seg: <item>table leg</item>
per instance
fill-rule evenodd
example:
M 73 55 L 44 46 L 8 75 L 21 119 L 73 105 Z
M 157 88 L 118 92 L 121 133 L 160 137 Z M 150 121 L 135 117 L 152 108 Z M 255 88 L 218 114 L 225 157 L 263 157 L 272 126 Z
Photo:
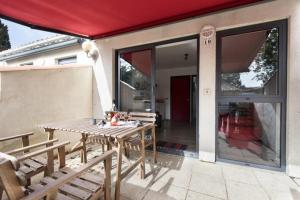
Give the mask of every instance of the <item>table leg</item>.
M 125 148 L 124 151 L 125 156 L 128 158 L 130 157 L 130 152 L 128 148 Z
M 103 144 L 101 144 L 102 152 L 103 154 L 105 151 L 105 145 Z
M 145 177 L 145 130 L 142 130 L 141 135 L 141 159 L 142 157 L 140 165 L 141 171 L 141 178 L 144 179 Z
M 111 177 L 110 179 L 111 171 L 112 161 L 112 157 L 110 157 L 105 160 L 104 159 L 105 173 L 105 185 L 106 185 L 104 193 L 105 197 L 105 200 L 111 200 Z
M 110 200 L 109 198 L 111 194 L 111 181 L 110 179 L 106 182 L 106 186 L 107 185 L 109 186 L 105 188 L 105 198 L 109 200 Z M 106 167 L 105 168 L 106 172 L 110 174 L 111 174 L 112 162 L 112 157 L 108 158 L 108 159 L 104 161 Z M 112 146 L 110 142 L 108 140 L 107 145 L 107 151 L 111 150 L 112 148 Z M 104 149 L 104 144 L 102 144 L 102 148 Z M 104 153 L 104 152 L 105 151 L 101 152 Z
M 29 144 L 29 136 L 27 135 L 22 137 L 22 141 L 23 147 L 29 146 L 30 142 Z M 26 150 L 25 152 L 24 150 L 24 153 L 28 153 L 29 151 L 30 150 Z
M 52 129 L 44 129 L 45 132 L 48 132 L 48 140 L 53 140 L 54 136 L 54 130 Z
M 153 149 L 153 163 L 157 163 L 157 158 L 156 143 L 156 137 L 155 126 L 153 126 L 152 129 L 152 135 Z
M 87 163 L 87 156 L 86 141 L 88 136 L 86 134 L 82 133 L 81 144 L 82 142 L 81 157 L 81 162 L 83 163 Z
M 107 145 L 107 151 L 111 150 L 112 149 L 112 145 L 108 140 Z
M 54 172 L 54 153 L 53 151 L 49 151 L 48 153 L 47 151 L 47 168 L 45 172 L 44 171 L 44 176 L 48 176 Z M 48 140 L 53 140 L 54 136 L 54 130 L 52 129 L 45 129 L 45 132 L 48 132 Z M 50 143 L 46 145 L 48 147 L 53 145 L 53 143 Z
M 123 146 L 123 141 L 119 141 L 121 142 L 118 142 L 117 155 L 117 167 L 116 178 L 115 195 L 115 200 L 119 200 L 120 198 L 120 194 L 121 178 L 122 162 Z

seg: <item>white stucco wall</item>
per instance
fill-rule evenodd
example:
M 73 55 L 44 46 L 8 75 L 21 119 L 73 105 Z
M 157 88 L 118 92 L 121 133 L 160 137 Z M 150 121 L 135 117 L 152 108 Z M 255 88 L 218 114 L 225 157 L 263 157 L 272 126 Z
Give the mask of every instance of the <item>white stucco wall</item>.
M 92 68 L 87 66 L 82 67 L 75 67 L 48 69 L 28 69 L 28 67 L 18 67 L 17 70 L 7 71 L 0 71 L 0 129 L 1 137 L 10 136 L 26 132 L 33 131 L 36 133 L 31 142 L 37 141 L 43 138 L 47 134 L 41 133 L 44 131 L 36 126 L 39 124 L 87 117 L 91 117 L 92 113 Z M 57 134 L 54 136 L 63 141 L 71 140 L 73 142 L 80 140 L 80 135 L 75 135 L 71 137 L 64 134 Z M 0 149 L 4 149 L 12 143 L 1 143 Z
M 297 66 L 300 61 L 300 42 L 299 38 L 300 32 L 300 0 L 276 0 L 274 1 L 268 1 L 250 6 L 219 12 L 188 20 L 131 33 L 121 35 L 96 41 L 99 48 L 100 56 L 94 67 L 97 85 L 94 92 L 94 114 L 101 115 L 101 111 L 111 108 L 111 104 L 114 94 L 114 53 L 116 49 L 171 39 L 200 33 L 202 25 L 210 24 L 216 27 L 217 31 L 254 24 L 283 19 L 289 19 L 288 67 L 288 85 L 287 120 L 287 170 L 290 176 L 300 176 L 300 158 L 297 154 L 300 150 L 300 135 L 297 130 L 300 130 L 300 112 L 299 95 L 296 91 L 300 91 L 300 68 Z M 199 130 L 200 134 L 199 139 L 199 159 L 207 161 L 215 161 L 215 79 L 216 61 L 215 40 L 213 39 L 211 45 L 205 46 L 200 39 L 199 66 L 199 79 L 200 83 L 199 92 Z M 207 96 L 203 91 L 207 89 L 211 92 Z

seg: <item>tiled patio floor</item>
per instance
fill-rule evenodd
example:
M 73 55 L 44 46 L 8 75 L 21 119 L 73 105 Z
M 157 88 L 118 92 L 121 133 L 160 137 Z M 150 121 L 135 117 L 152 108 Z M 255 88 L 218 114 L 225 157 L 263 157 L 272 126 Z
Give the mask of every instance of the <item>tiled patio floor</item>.
M 140 172 L 138 167 L 122 181 L 121 190 L 122 199 L 127 200 L 218 200 L 222 199 L 227 200 L 295 200 L 300 199 L 300 181 L 292 179 L 284 173 L 230 164 L 220 163 L 210 163 L 202 162 L 196 159 L 159 153 L 158 156 L 158 163 L 154 165 L 151 163 L 150 156 L 146 166 L 147 177 L 143 180 L 140 179 Z M 93 151 L 88 154 L 90 158 L 100 153 L 99 151 Z M 78 163 L 77 157 L 72 162 Z
M 139 168 L 137 168 L 122 181 L 121 190 L 121 195 L 123 200 L 222 200 L 300 200 L 300 180 L 293 180 L 284 173 L 229 164 L 221 163 L 210 163 L 202 162 L 196 159 L 159 153 L 158 156 L 158 163 L 154 165 L 147 159 L 146 171 L 147 175 L 146 179 L 141 180 Z M 68 156 L 67 164 L 71 167 L 76 167 L 80 165 L 80 159 L 78 153 Z M 102 153 L 100 150 L 88 151 L 88 157 L 91 158 Z M 96 166 L 94 174 L 102 167 Z M 115 166 L 112 173 L 114 180 Z

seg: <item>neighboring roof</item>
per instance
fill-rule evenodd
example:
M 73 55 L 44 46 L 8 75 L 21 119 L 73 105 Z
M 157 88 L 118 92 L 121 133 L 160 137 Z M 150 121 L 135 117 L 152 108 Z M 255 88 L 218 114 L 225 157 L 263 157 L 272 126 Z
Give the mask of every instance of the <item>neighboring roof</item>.
M 59 0 L 55 1 L 51 0 L 0 0 L 0 17 L 10 20 L 35 28 L 61 33 L 67 33 L 95 39 L 150 27 L 179 20 L 201 15 L 226 9 L 258 2 L 262 2 L 264 0 L 190 0 L 186 1 L 178 0 L 124 0 L 120 1 L 116 0 L 94 0 L 90 1 L 74 0 Z
M 83 42 L 82 41 L 82 39 L 77 37 L 65 35 L 56 35 L 56 36 L 48 38 L 38 40 L 13 49 L 11 49 L 0 52 L 0 61 L 6 61 L 14 59 L 31 55 L 44 52 L 51 50 L 63 48 L 69 46 Z

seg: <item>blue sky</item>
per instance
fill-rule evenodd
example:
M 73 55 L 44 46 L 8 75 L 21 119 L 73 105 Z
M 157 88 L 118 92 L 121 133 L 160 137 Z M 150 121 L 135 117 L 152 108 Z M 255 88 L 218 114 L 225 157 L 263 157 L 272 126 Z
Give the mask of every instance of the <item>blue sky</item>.
M 20 46 L 42 38 L 50 37 L 56 35 L 55 33 L 52 33 L 29 28 L 29 27 L 18 24 L 7 20 L 1 19 L 1 20 L 4 24 L 8 26 L 8 30 L 10 39 L 10 41 L 12 48 L 15 48 Z

